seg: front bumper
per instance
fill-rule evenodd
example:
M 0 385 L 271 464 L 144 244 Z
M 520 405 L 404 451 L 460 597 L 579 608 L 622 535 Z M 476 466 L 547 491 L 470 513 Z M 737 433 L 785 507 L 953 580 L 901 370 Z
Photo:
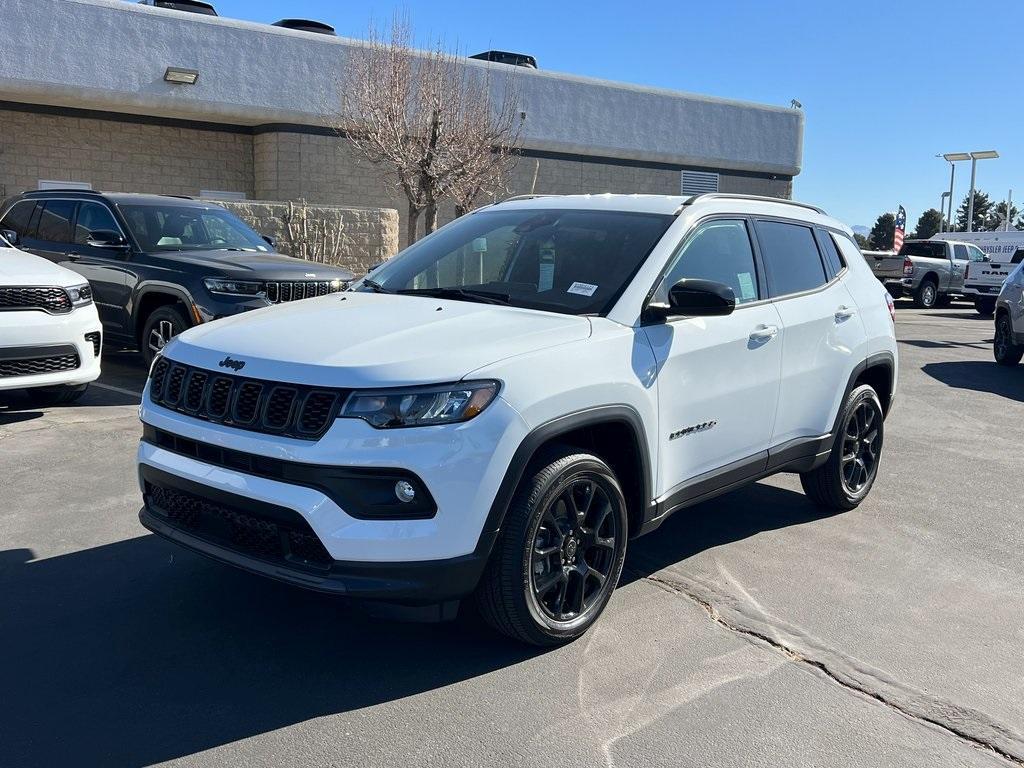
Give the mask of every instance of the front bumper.
M 486 555 L 479 553 L 438 561 L 378 563 L 327 559 L 313 563 L 300 559 L 278 560 L 244 551 L 205 531 L 189 531 L 173 520 L 148 492 L 138 516 L 143 526 L 166 539 L 205 556 L 259 575 L 308 589 L 353 599 L 431 606 L 459 599 L 471 593 L 479 580 L 487 560 Z M 144 467 L 141 474 L 150 488 L 158 484 L 201 496 L 219 507 L 252 511 L 253 501 L 231 494 L 213 492 L 210 488 Z M 284 531 L 275 529 L 272 534 L 279 535 Z
M 78 366 L 73 369 L 26 375 L 0 376 L 0 390 L 11 390 L 50 386 L 83 384 L 96 380 L 100 374 L 100 357 L 92 340 L 86 334 L 101 334 L 101 325 L 95 307 L 91 305 L 75 309 L 66 314 L 52 315 L 39 310 L 0 311 L 0 357 L 22 357 L 22 350 L 29 350 L 32 358 L 47 356 L 45 350 L 52 349 L 55 355 L 62 353 L 72 346 L 78 358 Z

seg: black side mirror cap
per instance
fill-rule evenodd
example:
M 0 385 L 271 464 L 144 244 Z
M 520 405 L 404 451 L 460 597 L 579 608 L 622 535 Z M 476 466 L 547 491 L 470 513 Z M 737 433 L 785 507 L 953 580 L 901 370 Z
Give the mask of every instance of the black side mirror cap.
M 271 236 L 267 235 L 261 235 L 262 239 L 267 242 L 270 247 L 276 251 L 277 249 L 277 242 L 275 238 Z
M 648 315 L 653 319 L 664 319 L 675 316 L 723 316 L 731 314 L 736 306 L 735 294 L 731 286 L 714 281 L 699 279 L 683 279 L 673 285 L 669 292 L 669 304 L 651 304 L 648 308 Z
M 17 231 L 7 229 L 0 230 L 0 234 L 9 244 L 13 246 L 18 244 L 19 239 Z
M 129 248 L 129 245 L 123 236 L 119 232 L 111 230 L 94 230 L 89 233 L 86 243 L 90 247 L 111 249 L 118 250 L 125 250 Z

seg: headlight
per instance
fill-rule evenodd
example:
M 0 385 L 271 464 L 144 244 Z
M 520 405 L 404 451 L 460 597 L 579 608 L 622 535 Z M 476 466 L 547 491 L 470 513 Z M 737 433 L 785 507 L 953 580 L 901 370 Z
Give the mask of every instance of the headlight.
M 497 394 L 499 386 L 497 381 L 476 381 L 430 387 L 373 391 L 356 391 L 349 396 L 341 412 L 342 417 L 361 418 L 377 429 L 435 425 L 468 421 L 484 410 Z
M 72 287 L 66 289 L 73 307 L 79 307 L 86 306 L 93 303 L 93 296 L 91 288 L 89 284 L 85 284 Z
M 264 294 L 264 284 L 259 281 L 253 281 L 237 280 L 218 278 L 207 278 L 203 281 L 206 288 L 212 293 L 241 296 L 259 296 Z

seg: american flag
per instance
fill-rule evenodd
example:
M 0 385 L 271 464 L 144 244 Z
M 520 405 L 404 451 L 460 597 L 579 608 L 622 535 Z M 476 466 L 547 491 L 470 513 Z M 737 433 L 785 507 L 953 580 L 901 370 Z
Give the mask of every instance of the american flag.
M 893 248 L 894 252 L 899 252 L 904 242 L 906 222 L 906 212 L 902 204 L 898 209 L 895 219 L 895 226 Z

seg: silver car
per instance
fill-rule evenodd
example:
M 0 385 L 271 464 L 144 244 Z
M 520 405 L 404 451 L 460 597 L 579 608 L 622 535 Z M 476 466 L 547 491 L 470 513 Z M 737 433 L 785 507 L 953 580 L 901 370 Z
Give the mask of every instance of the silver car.
M 1017 265 L 1004 282 L 996 302 L 995 321 L 994 356 L 1000 365 L 1013 366 L 1019 363 L 1024 355 L 1024 262 Z

